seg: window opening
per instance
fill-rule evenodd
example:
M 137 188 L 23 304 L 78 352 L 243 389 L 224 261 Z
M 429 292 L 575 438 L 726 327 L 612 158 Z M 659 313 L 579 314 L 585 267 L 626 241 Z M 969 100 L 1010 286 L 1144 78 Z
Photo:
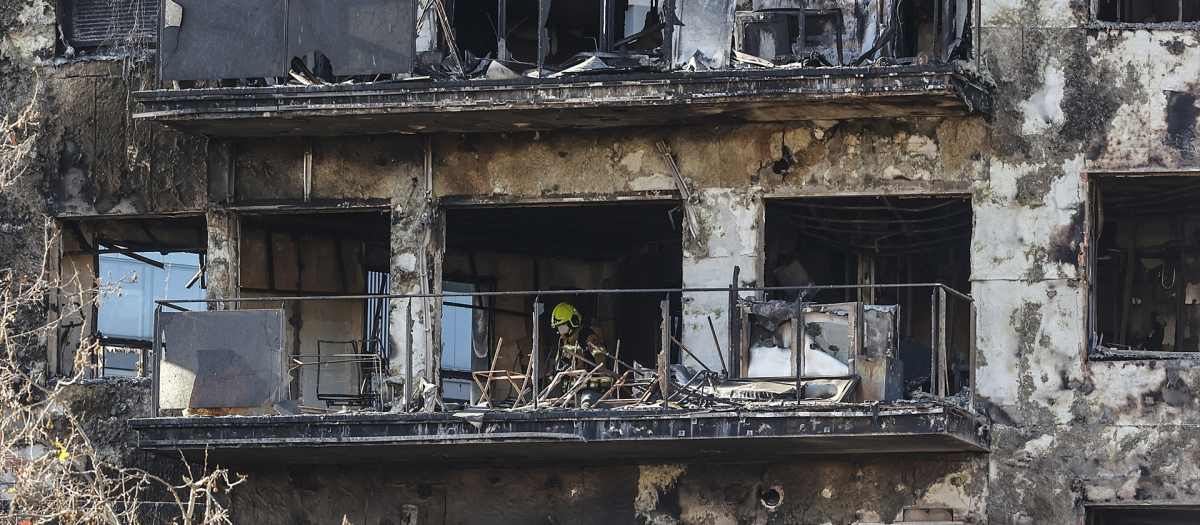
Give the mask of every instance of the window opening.
M 967 294 L 970 289 L 970 243 L 973 223 L 970 199 L 961 196 L 908 198 L 888 197 L 820 197 L 769 201 L 766 208 L 765 241 L 765 281 L 768 286 L 845 285 L 940 283 Z M 930 390 L 931 356 L 935 323 L 948 323 L 949 395 L 968 387 L 970 355 L 970 312 L 968 303 L 948 298 L 946 317 L 934 316 L 932 289 L 892 288 L 867 289 L 820 290 L 803 296 L 802 301 L 812 301 L 811 314 L 805 313 L 809 349 L 817 349 L 825 355 L 805 353 L 806 362 L 830 364 L 821 374 L 832 375 L 850 365 L 854 337 L 863 337 L 868 351 L 898 357 L 903 369 L 903 385 L 885 385 L 891 396 L 913 397 Z M 780 351 L 790 336 L 772 323 L 750 323 L 745 338 L 750 351 L 748 367 L 766 376 L 784 376 L 790 353 Z M 764 372 L 754 364 L 756 347 L 767 364 L 774 363 L 775 373 Z M 801 296 L 795 292 L 774 292 L 769 299 L 795 301 Z M 856 334 L 855 326 L 866 326 L 864 334 Z M 780 364 L 777 355 L 786 359 Z
M 430 31 L 432 39 L 440 41 L 440 51 L 424 52 L 419 56 L 421 72 L 441 77 L 478 76 L 494 79 L 509 79 L 538 65 L 539 40 L 542 35 L 538 25 L 540 5 L 538 0 L 447 0 L 444 7 L 451 22 L 450 35 L 444 34 L 440 26 Z M 456 51 L 458 56 L 446 56 Z M 501 67 L 493 67 L 493 61 Z M 436 17 L 431 18 L 436 24 Z
M 879 20 L 881 26 L 878 35 L 863 33 L 865 25 L 875 23 L 855 16 L 843 8 L 812 9 L 816 5 L 780 7 L 780 2 L 755 3 L 754 11 L 737 11 L 734 38 L 735 62 L 768 66 L 764 61 L 778 64 L 797 63 L 805 67 L 833 67 L 845 65 L 859 66 L 873 59 L 875 65 L 892 66 L 900 64 L 924 66 L 932 62 L 945 62 L 970 59 L 975 41 L 972 10 L 974 3 L 969 1 L 898 0 L 884 2 Z
M 281 297 L 374 294 L 387 292 L 390 249 L 390 218 L 382 211 L 357 212 L 273 214 L 245 214 L 240 217 L 240 292 L 243 297 Z M 349 299 L 320 301 L 261 302 L 240 304 L 240 308 L 285 309 L 285 347 L 290 378 L 287 396 L 290 410 L 318 413 L 345 407 L 377 408 L 387 401 L 381 397 L 382 368 L 391 351 L 387 329 L 389 305 L 387 299 Z
M 841 65 L 844 60 L 843 52 L 844 26 L 842 10 L 838 9 L 809 11 L 803 19 L 805 26 L 803 34 L 804 38 L 801 48 L 802 53 L 813 56 L 819 56 L 825 59 L 827 63 Z
M 97 328 L 103 352 L 100 362 L 100 375 L 112 377 L 119 376 L 140 377 L 148 374 L 151 360 L 143 361 L 152 345 L 155 301 L 169 299 L 203 299 L 206 293 L 201 278 L 202 258 L 200 254 L 176 252 L 169 253 L 143 252 L 120 253 L 106 251 L 99 254 L 99 274 L 100 287 Z M 205 303 L 184 303 L 179 306 L 192 310 L 205 310 Z
M 500 13 L 499 0 L 458 0 L 453 3 L 453 27 L 457 45 L 464 55 L 464 60 L 469 56 L 480 58 L 496 58 L 499 39 L 497 22 Z
M 390 359 L 391 353 L 391 344 L 389 332 L 389 314 L 390 302 L 387 298 L 367 299 L 367 320 L 366 339 L 376 346 L 378 354 L 385 360 Z M 388 295 L 390 291 L 390 273 L 387 271 L 367 270 L 367 286 L 366 293 L 372 295 Z
M 449 296 L 443 298 L 442 318 L 441 322 L 442 334 L 442 378 L 443 398 L 448 401 L 457 402 L 472 402 L 478 395 L 472 395 L 472 382 L 470 374 L 473 370 L 474 334 L 476 327 L 472 308 L 475 304 L 475 299 L 471 297 L 457 297 Z M 459 292 L 468 293 L 476 291 L 475 284 L 444 281 L 443 292 Z
M 603 13 L 606 4 L 605 0 L 584 0 L 580 1 L 560 1 L 551 3 L 546 25 L 549 47 L 546 58 L 546 64 L 561 64 L 577 54 L 605 51 L 602 31 Z
M 1190 506 L 1170 507 L 1166 506 L 1108 507 L 1091 506 L 1087 508 L 1087 525 L 1191 525 L 1200 522 L 1200 508 Z
M 537 65 L 538 39 L 538 0 L 501 0 L 505 4 L 504 31 L 503 38 L 505 53 L 498 57 L 501 61 L 511 61 L 517 65 L 522 66 L 519 70 Z
M 899 63 L 911 62 L 922 54 L 935 60 L 950 59 L 969 59 L 974 39 L 973 2 L 957 1 L 942 2 L 931 0 L 897 0 L 894 5 L 896 23 L 893 38 L 895 49 L 894 55 Z
M 1097 345 L 1104 351 L 1127 352 L 1196 352 L 1200 333 L 1200 260 L 1197 249 L 1200 232 L 1200 193 L 1194 176 L 1099 176 L 1093 180 L 1092 209 L 1094 246 L 1092 250 L 1092 321 Z
M 75 363 L 86 363 L 88 375 L 144 375 L 149 373 L 153 318 L 155 300 L 173 298 L 201 298 L 205 296 L 204 255 L 207 236 L 204 217 L 145 218 L 132 217 L 117 219 L 61 220 L 61 249 L 58 268 L 62 284 L 54 313 L 61 329 L 52 343 L 57 373 L 69 376 L 77 372 Z
M 1200 0 L 1098 0 L 1096 6 L 1096 19 L 1100 21 L 1145 24 L 1182 22 L 1195 22 L 1200 21 Z
M 799 10 L 790 11 L 746 12 L 737 13 L 738 24 L 735 34 L 736 46 L 739 51 L 776 63 L 784 63 L 794 60 L 803 54 L 803 48 L 807 43 L 803 30 L 804 12 Z
M 624 4 L 618 3 L 616 17 L 623 29 L 618 38 L 614 43 L 614 49 L 618 50 L 622 49 L 648 51 L 656 49 L 663 45 L 663 30 L 666 25 L 660 12 L 658 0 L 630 0 Z
M 450 35 L 441 35 L 441 52 L 425 52 L 420 55 L 422 72 L 437 76 L 507 79 L 528 73 L 541 65 L 554 75 L 594 73 L 601 71 L 648 69 L 647 55 L 656 55 L 664 45 L 665 18 L 657 0 L 596 0 L 548 2 L 542 26 L 541 2 L 537 0 L 456 0 L 446 4 L 447 16 L 452 21 Z M 456 50 L 458 57 L 445 57 Z M 493 62 L 499 63 L 502 67 L 493 67 Z

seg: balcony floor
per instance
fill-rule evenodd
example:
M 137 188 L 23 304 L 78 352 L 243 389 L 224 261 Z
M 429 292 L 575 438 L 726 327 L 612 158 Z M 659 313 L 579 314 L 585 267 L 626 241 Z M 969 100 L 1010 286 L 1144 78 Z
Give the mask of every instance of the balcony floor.
M 451 413 L 359 413 L 291 416 L 152 418 L 132 420 L 129 424 L 140 433 L 140 448 L 176 457 L 181 451 L 191 459 L 217 461 L 227 465 L 404 462 L 528 463 L 561 459 L 638 461 L 702 457 L 712 460 L 755 460 L 811 454 L 937 453 L 976 453 L 989 451 L 989 424 L 955 406 L 932 403 L 907 403 L 883 405 L 843 405 L 819 407 L 777 407 L 748 410 L 597 410 L 521 412 L 485 411 L 478 426 Z
M 133 117 L 160 122 L 187 132 L 216 137 L 337 135 L 386 133 L 481 132 L 809 120 L 990 115 L 992 102 L 988 89 L 951 64 L 919 66 L 723 70 L 598 76 L 566 79 L 519 79 L 504 81 L 422 81 L 340 85 L 160 90 L 134 93 L 143 110 Z

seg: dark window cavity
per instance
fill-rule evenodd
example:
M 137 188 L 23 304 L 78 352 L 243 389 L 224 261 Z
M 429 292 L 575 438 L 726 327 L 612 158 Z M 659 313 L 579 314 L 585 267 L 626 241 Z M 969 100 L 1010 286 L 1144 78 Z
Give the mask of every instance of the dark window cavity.
M 1144 24 L 1200 21 L 1200 0 L 1098 0 L 1096 6 L 1096 19 L 1100 21 Z
M 444 292 L 480 292 L 495 291 L 676 288 L 682 285 L 682 210 L 675 200 L 568 206 L 456 207 L 446 208 L 446 252 L 443 270 Z M 447 399 L 466 399 L 472 371 L 500 369 L 523 373 L 530 370 L 533 296 L 511 296 L 443 299 L 442 338 L 442 385 Z M 655 367 L 661 320 L 661 296 L 641 293 L 559 294 L 544 297 L 546 316 L 560 301 L 572 304 L 612 351 L 621 340 L 620 360 L 631 365 L 636 361 L 643 367 Z M 558 336 L 549 326 L 542 324 L 541 367 L 553 362 L 551 351 Z M 496 386 L 490 393 L 493 403 L 503 403 L 517 395 L 507 386 Z M 682 306 L 674 296 L 671 301 L 672 319 L 677 317 Z M 498 361 L 494 352 L 502 339 Z
M 1124 508 L 1092 507 L 1087 510 L 1087 525 L 1188 525 L 1200 523 L 1200 508 L 1194 507 L 1163 507 L 1140 507 Z
M 639 63 L 637 59 L 630 60 L 627 55 L 657 55 L 664 42 L 665 21 L 658 0 L 592 0 L 541 2 L 537 0 L 453 0 L 445 3 L 452 24 L 451 34 L 439 36 L 444 54 L 458 52 L 457 59 L 468 72 L 480 66 L 478 59 L 492 59 L 517 72 L 529 70 L 540 63 L 557 71 L 577 65 L 590 58 L 603 59 L 608 66 L 630 67 Z M 441 54 L 433 54 L 434 62 L 444 59 Z M 426 57 L 425 67 L 437 67 Z
M 931 354 L 938 344 L 935 327 L 946 325 L 949 372 L 946 378 L 949 393 L 969 387 L 971 311 L 968 304 L 949 299 L 942 314 L 930 288 L 888 287 L 916 283 L 940 283 L 962 292 L 970 291 L 970 246 L 974 219 L 969 196 L 924 196 L 920 197 L 864 196 L 860 197 L 815 197 L 771 200 L 766 203 L 764 233 L 764 282 L 772 287 L 821 286 L 846 286 L 801 294 L 796 290 L 771 292 L 767 299 L 813 301 L 815 308 L 854 304 L 872 305 L 873 312 L 896 311 L 890 328 L 873 331 L 885 340 L 896 341 L 896 355 L 902 363 L 903 395 L 918 391 L 933 392 Z M 822 316 L 818 309 L 813 322 L 806 322 L 806 336 L 812 336 L 812 343 L 846 364 L 857 355 L 847 331 L 847 321 L 832 322 L 835 316 Z M 759 325 L 747 323 L 747 341 L 762 341 L 771 335 Z M 775 167 L 785 174 L 788 162 Z M 752 355 L 747 370 L 754 368 Z
M 1092 204 L 1092 322 L 1099 351 L 1121 354 L 1196 352 L 1200 338 L 1200 205 L 1197 200 L 1200 195 L 1195 176 L 1106 176 L 1097 178 L 1093 185 Z

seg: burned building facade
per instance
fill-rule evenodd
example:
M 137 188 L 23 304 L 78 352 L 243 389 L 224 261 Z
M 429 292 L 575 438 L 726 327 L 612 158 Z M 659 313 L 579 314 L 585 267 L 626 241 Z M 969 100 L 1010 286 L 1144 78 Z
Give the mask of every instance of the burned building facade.
M 27 366 L 53 377 L 86 366 L 99 379 L 77 387 L 112 455 L 150 466 L 206 457 L 250 476 L 228 496 L 236 523 L 706 523 L 1196 523 L 1200 507 L 1200 274 L 1197 139 L 1200 86 L 1200 3 L 1192 1 L 764 0 L 359 0 L 349 1 L 17 0 L 0 8 L 0 91 L 5 109 L 27 103 L 38 85 L 42 123 L 32 170 L 1 193 L 3 266 L 40 274 L 44 258 L 65 287 L 56 301 L 85 305 Z M 556 320 L 561 302 L 578 312 L 562 326 L 590 329 L 602 343 L 562 346 Z

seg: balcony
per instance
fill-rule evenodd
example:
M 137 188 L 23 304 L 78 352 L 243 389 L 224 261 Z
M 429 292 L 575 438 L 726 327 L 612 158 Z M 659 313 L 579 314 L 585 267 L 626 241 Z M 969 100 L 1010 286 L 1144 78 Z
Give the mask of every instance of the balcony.
M 613 15 L 615 0 L 595 0 L 595 14 L 572 16 L 556 11 L 552 0 L 541 0 L 542 12 L 521 13 L 505 0 L 495 0 L 496 14 L 465 9 L 455 14 L 413 11 L 415 2 L 382 3 L 363 0 L 338 9 L 315 0 L 305 0 L 256 10 L 234 2 L 185 2 L 182 21 L 165 17 L 160 33 L 157 89 L 135 93 L 136 118 L 157 121 L 188 132 L 217 137 L 341 135 L 379 133 L 483 132 L 836 119 L 991 115 L 990 89 L 978 77 L 977 2 L 971 2 L 967 13 L 953 13 L 958 4 L 916 0 L 913 10 L 898 10 L 895 2 L 864 3 L 842 0 L 840 9 L 806 9 L 803 0 L 766 1 L 755 11 L 722 13 L 691 12 L 703 8 L 665 2 L 658 12 L 629 1 L 626 14 Z M 478 28 L 504 35 L 505 24 L 514 25 L 506 38 L 479 36 Z M 644 27 L 625 17 L 645 14 Z M 535 30 L 526 20 L 545 20 Z M 252 25 L 245 33 L 229 29 Z M 316 8 L 322 16 L 304 16 Z
M 974 403 L 974 305 L 970 298 L 941 284 L 852 286 L 611 290 L 447 292 L 437 294 L 243 298 L 208 302 L 238 304 L 241 310 L 170 313 L 190 301 L 162 301 L 156 316 L 154 417 L 131 421 L 143 449 L 167 455 L 208 456 L 225 464 L 454 461 L 491 463 L 604 459 L 635 461 L 697 457 L 737 460 L 829 453 L 979 453 L 989 451 L 989 425 Z M 443 312 L 441 370 L 420 370 L 422 330 L 408 325 L 380 338 L 378 325 L 369 319 L 362 323 L 377 337 L 343 342 L 345 327 L 331 321 L 287 327 L 285 315 L 303 303 L 304 312 L 345 311 L 357 301 L 368 312 L 395 312 L 404 320 L 422 300 L 440 303 Z M 564 346 L 547 324 L 551 304 L 565 300 L 591 306 L 615 341 L 595 346 Z M 916 326 L 929 326 L 927 337 L 901 339 L 899 304 L 815 303 L 801 300 L 816 295 L 928 302 L 929 308 L 913 308 Z M 714 326 L 695 333 L 684 327 L 709 315 L 685 305 L 708 304 L 715 297 L 735 313 L 721 341 Z M 532 344 L 505 344 L 519 327 L 496 324 L 493 316 L 519 316 L 532 323 Z M 605 310 L 643 312 L 615 330 Z M 498 298 L 534 305 L 527 313 L 499 307 Z M 457 379 L 454 366 L 464 349 L 468 380 Z M 465 312 L 461 332 L 451 312 Z M 304 354 L 316 338 L 316 354 Z M 383 371 L 400 370 L 399 379 Z M 453 341 L 465 335 L 465 347 Z
M 145 108 L 134 117 L 154 120 L 193 134 L 228 137 L 386 133 L 483 132 L 682 124 L 697 124 L 862 118 L 955 116 L 992 111 L 989 93 L 952 64 L 925 67 L 849 68 L 686 72 L 598 77 L 572 82 L 546 80 L 414 82 L 379 85 L 168 90 L 136 93 L 134 98 Z
M 820 408 L 728 411 L 682 410 L 621 411 L 615 410 L 578 410 L 547 413 L 488 412 L 479 419 L 480 427 L 451 413 L 401 414 L 375 413 L 255 417 L 157 418 L 134 420 L 130 425 L 140 433 L 140 448 L 175 457 L 182 451 L 189 459 L 202 461 L 205 455 L 223 464 L 337 463 L 459 461 L 488 463 L 606 459 L 634 460 L 703 458 L 725 460 L 758 460 L 797 455 L 907 453 L 977 453 L 989 451 L 987 425 L 969 412 L 953 405 L 932 402 L 892 406 L 839 405 Z

